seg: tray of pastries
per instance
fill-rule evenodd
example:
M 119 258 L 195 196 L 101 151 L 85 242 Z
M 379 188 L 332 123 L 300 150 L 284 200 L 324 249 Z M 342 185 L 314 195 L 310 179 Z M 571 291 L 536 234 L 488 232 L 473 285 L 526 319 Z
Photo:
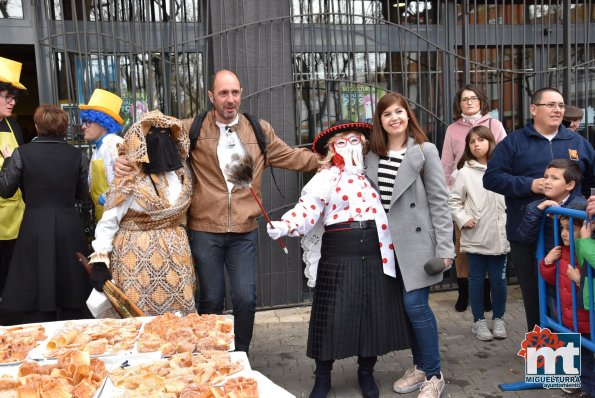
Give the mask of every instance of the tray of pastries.
M 74 349 L 87 352 L 92 356 L 115 355 L 128 352 L 133 352 L 143 322 L 143 318 L 127 318 L 123 319 L 82 320 L 62 322 L 51 336 L 30 352 L 29 359 L 39 360 L 58 357 L 63 353 Z
M 191 314 L 181 317 L 170 313 L 166 313 L 147 321 L 139 335 L 137 348 L 139 353 L 159 351 L 166 357 L 176 353 L 189 352 L 198 352 L 211 350 L 232 351 L 234 347 L 233 320 L 224 315 L 205 315 Z
M 0 365 L 13 365 L 21 363 L 29 354 L 30 351 L 36 347 L 39 343 L 47 338 L 45 326 L 37 324 L 27 324 L 23 325 L 10 327 L 0 327 Z
M 114 365 L 110 371 L 102 396 L 130 398 L 135 397 L 179 397 L 184 390 L 188 390 L 192 387 L 206 392 L 212 389 L 219 390 L 230 376 L 235 375 L 244 370 L 250 370 L 250 366 L 245 353 L 217 351 L 205 351 L 194 355 L 188 352 L 175 354 L 168 358 L 157 358 L 145 357 L 141 354 L 128 357 L 124 363 Z M 186 396 L 191 397 L 187 391 Z
M 41 363 L 36 361 L 25 361 L 17 367 L 5 368 L 6 372 L 0 376 L 0 398 L 17 397 L 22 398 L 35 397 L 68 398 L 72 397 L 83 398 L 99 397 L 108 372 L 104 362 L 98 358 L 91 358 L 87 352 L 72 350 L 62 352 L 58 358 Z

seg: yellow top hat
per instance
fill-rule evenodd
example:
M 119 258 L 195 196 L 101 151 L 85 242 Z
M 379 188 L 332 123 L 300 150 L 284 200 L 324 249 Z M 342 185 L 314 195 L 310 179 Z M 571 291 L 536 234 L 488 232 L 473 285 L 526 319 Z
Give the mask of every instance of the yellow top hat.
M 123 100 L 117 95 L 102 89 L 95 89 L 87 105 L 79 105 L 80 110 L 95 110 L 106 114 L 112 117 L 115 121 L 121 125 L 123 125 L 124 121 L 119 114 Z
M 21 90 L 26 90 L 26 87 L 19 82 L 22 67 L 21 63 L 6 58 L 0 57 L 0 82 L 10 83 L 14 87 Z

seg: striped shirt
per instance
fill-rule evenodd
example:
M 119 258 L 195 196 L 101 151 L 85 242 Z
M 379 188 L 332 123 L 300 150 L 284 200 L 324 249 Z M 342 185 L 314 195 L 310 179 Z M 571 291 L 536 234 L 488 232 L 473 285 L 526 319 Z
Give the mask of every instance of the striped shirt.
M 378 178 L 378 187 L 381 197 L 381 201 L 384 209 L 388 214 L 395 180 L 398 170 L 406 152 L 406 148 L 403 149 L 398 151 L 389 151 L 388 156 L 384 155 L 379 155 Z

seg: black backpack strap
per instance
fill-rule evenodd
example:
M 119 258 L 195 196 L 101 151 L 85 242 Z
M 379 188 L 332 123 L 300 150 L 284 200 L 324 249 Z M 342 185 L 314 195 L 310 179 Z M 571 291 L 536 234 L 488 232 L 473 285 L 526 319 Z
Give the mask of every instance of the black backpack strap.
M 192 124 L 189 132 L 190 142 L 190 158 L 192 155 L 192 153 L 197 141 L 200 134 L 200 130 L 203 122 L 208 112 L 205 111 L 195 117 Z
M 265 164 L 269 163 L 268 162 L 268 155 L 266 138 L 263 131 L 262 126 L 258 118 L 248 113 L 242 113 L 249 121 L 251 125 L 257 140 L 258 145 L 265 159 Z
M 265 167 L 268 163 L 268 154 L 266 138 L 263 131 L 262 126 L 258 118 L 248 113 L 242 113 L 249 121 L 251 125 L 257 140 L 258 145 L 264 157 Z M 284 200 L 285 198 L 280 189 L 276 180 L 275 176 L 271 167 L 270 169 L 273 181 L 279 193 Z

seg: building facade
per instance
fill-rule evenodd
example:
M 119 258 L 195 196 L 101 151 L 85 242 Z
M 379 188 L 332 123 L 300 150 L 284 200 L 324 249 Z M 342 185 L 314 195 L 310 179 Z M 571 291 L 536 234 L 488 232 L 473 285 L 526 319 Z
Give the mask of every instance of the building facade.
M 370 120 L 377 98 L 387 91 L 399 91 L 409 99 L 431 140 L 441 147 L 446 126 L 453 120 L 452 103 L 456 90 L 468 82 L 480 85 L 489 95 L 491 113 L 510 131 L 523 125 L 529 116 L 529 100 L 534 90 L 551 85 L 561 90 L 567 102 L 586 110 L 580 133 L 595 142 L 593 101 L 595 97 L 595 5 L 592 0 L 476 1 L 315 0 L 0 0 L 0 55 L 24 63 L 22 81 L 30 90 L 15 109 L 28 139 L 34 135 L 32 114 L 39 103 L 59 103 L 71 113 L 70 140 L 82 145 L 76 105 L 87 102 L 95 87 L 117 92 L 124 100 L 121 112 L 128 128 L 145 111 L 157 108 L 166 113 L 185 119 L 207 109 L 207 92 L 213 72 L 224 67 L 236 71 L 243 84 L 243 109 L 271 122 L 279 136 L 291 145 L 309 145 L 315 135 L 338 119 Z M 309 290 L 303 286 L 300 242 L 289 240 L 289 256 L 284 255 L 269 239 L 262 224 L 259 243 L 259 307 L 298 304 L 308 299 Z M 278 192 L 266 173 L 263 187 L 264 205 L 276 219 L 295 202 L 307 176 L 276 170 L 275 175 L 282 192 Z

